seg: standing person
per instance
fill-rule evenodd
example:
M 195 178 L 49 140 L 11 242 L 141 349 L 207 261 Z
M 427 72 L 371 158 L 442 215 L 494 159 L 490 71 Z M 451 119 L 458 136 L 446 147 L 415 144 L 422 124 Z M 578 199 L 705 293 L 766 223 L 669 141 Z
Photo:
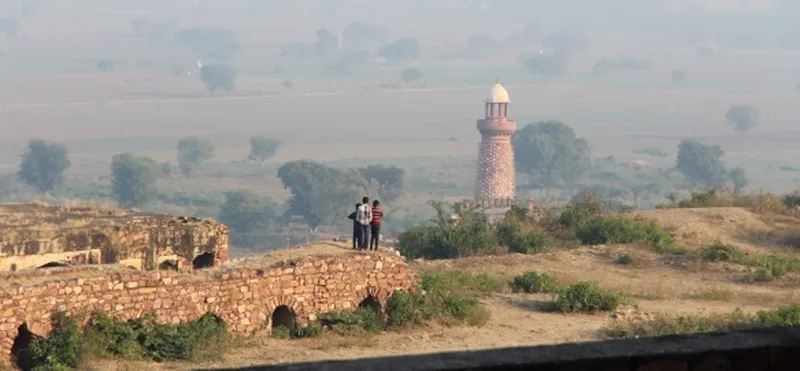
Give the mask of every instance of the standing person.
M 349 214 L 348 218 L 353 221 L 353 230 L 352 241 L 353 249 L 358 249 L 359 247 L 360 236 L 361 228 L 360 224 L 357 219 L 357 215 L 361 206 L 361 203 L 355 203 L 355 211 Z
M 370 222 L 372 218 L 370 205 L 368 197 L 363 197 L 361 206 L 357 209 L 356 218 L 359 224 L 360 229 L 359 233 L 359 244 L 358 248 L 364 250 L 368 247 L 369 235 Z
M 370 242 L 369 246 L 370 250 L 378 250 L 380 235 L 381 220 L 384 214 L 380 207 L 379 208 L 380 203 L 378 200 L 374 200 L 372 204 L 372 210 L 371 208 L 372 218 L 370 223 L 371 235 Z

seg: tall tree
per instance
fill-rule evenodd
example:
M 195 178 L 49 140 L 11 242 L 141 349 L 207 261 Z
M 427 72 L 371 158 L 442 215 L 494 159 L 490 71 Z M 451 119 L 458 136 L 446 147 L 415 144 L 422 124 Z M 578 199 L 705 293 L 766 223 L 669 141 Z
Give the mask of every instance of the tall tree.
M 732 126 L 736 130 L 743 134 L 759 124 L 760 116 L 759 110 L 750 104 L 734 104 L 728 108 L 725 114 L 725 118 L 728 124 Z
M 390 43 L 382 47 L 378 51 L 378 55 L 392 62 L 398 62 L 418 59 L 420 52 L 420 48 L 419 41 L 415 38 L 405 38 Z
M 735 195 L 739 195 L 749 183 L 746 173 L 744 169 L 740 167 L 736 167 L 729 170 L 728 175 L 734 187 L 733 191 Z
M 139 156 L 129 153 L 124 153 L 113 156 L 111 164 L 112 182 L 112 189 L 117 202 L 124 207 L 131 207 L 146 204 L 157 196 L 157 192 L 156 183 L 161 169 L 158 163 L 149 157 Z
M 288 202 L 289 213 L 302 216 L 314 233 L 319 225 L 332 223 L 335 218 L 348 216 L 355 203 L 368 193 L 370 183 L 354 170 L 343 170 L 330 167 L 308 160 L 287 162 L 278 169 L 278 176 L 282 181 L 285 187 L 291 191 L 292 196 Z
M 232 243 L 245 246 L 252 246 L 256 244 L 263 235 L 259 236 L 259 231 L 263 232 L 269 227 L 269 223 L 278 217 L 279 213 L 278 208 L 275 203 L 271 202 L 268 198 L 260 196 L 251 191 L 245 190 L 238 190 L 225 193 L 225 201 L 220 207 L 219 216 L 219 220 L 230 228 L 231 240 Z
M 716 186 L 725 183 L 728 175 L 723 162 L 724 150 L 718 145 L 708 145 L 695 140 L 686 139 L 681 141 L 678 147 L 678 153 L 676 161 L 676 167 L 690 182 L 708 187 Z
M 266 137 L 262 135 L 259 135 L 250 137 L 250 152 L 248 156 L 249 160 L 261 163 L 274 156 L 281 144 L 279 140 Z
M 181 139 L 177 143 L 177 161 L 181 172 L 185 177 L 191 174 L 214 156 L 214 145 L 208 140 L 193 136 Z
M 49 192 L 64 182 L 64 172 L 71 166 L 68 149 L 62 145 L 54 143 L 49 143 L 40 139 L 33 139 L 29 141 L 27 149 L 22 155 L 22 159 L 17 173 L 21 180 L 28 185 L 34 187 L 41 192 Z
M 213 93 L 218 90 L 232 91 L 236 89 L 236 83 L 237 73 L 235 69 L 228 65 L 207 65 L 202 67 L 200 73 L 201 81 L 205 84 L 207 89 Z
M 583 137 L 578 137 L 572 128 L 558 121 L 542 121 L 527 125 L 513 134 L 512 139 L 515 161 L 517 171 L 533 176 L 536 188 L 560 187 L 564 187 L 579 181 L 591 166 L 590 151 L 587 141 Z
M 393 202 L 400 198 L 405 193 L 405 170 L 396 166 L 378 165 L 370 165 L 359 170 L 360 175 L 368 181 L 373 181 L 377 184 L 379 197 L 384 204 Z

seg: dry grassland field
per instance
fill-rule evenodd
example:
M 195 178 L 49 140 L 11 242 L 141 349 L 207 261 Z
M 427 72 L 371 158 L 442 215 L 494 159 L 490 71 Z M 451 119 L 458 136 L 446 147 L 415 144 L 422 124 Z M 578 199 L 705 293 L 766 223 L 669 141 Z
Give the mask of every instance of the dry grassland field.
M 207 139 L 215 146 L 215 157 L 195 178 L 170 175 L 158 180 L 160 195 L 146 210 L 216 217 L 226 191 L 246 189 L 282 202 L 291 195 L 276 175 L 276 168 L 292 160 L 308 159 L 336 166 L 360 167 L 366 164 L 391 164 L 407 169 L 409 190 L 401 205 L 387 205 L 386 210 L 402 209 L 403 217 L 432 215 L 428 201 L 471 198 L 480 135 L 476 129 L 489 90 L 498 78 L 511 94 L 510 116 L 520 127 L 534 121 L 559 120 L 588 141 L 594 165 L 611 155 L 619 165 L 637 161 L 648 164 L 648 170 L 618 170 L 633 177 L 667 179 L 675 165 L 679 142 L 688 138 L 723 147 L 726 167 L 743 167 L 749 180 L 747 191 L 793 192 L 800 182 L 800 85 L 800 51 L 770 44 L 757 48 L 735 47 L 725 37 L 676 35 L 666 30 L 642 31 L 643 25 L 611 26 L 589 9 L 578 14 L 554 3 L 537 3 L 543 15 L 533 20 L 539 9 L 497 10 L 484 3 L 452 1 L 435 6 L 414 1 L 347 0 L 347 6 L 331 1 L 297 0 L 265 10 L 263 2 L 242 0 L 116 1 L 36 1 L 35 12 L 14 0 L 0 3 L 0 195 L 4 201 L 111 203 L 109 165 L 114 154 L 129 152 L 176 164 L 176 141 L 192 135 Z M 756 268 L 735 262 L 703 261 L 696 252 L 715 241 L 734 244 L 749 256 L 783 254 L 796 259 L 794 232 L 800 225 L 796 216 L 752 212 L 745 207 L 632 211 L 625 218 L 655 221 L 690 250 L 687 254 L 661 254 L 635 244 L 586 246 L 527 255 L 515 254 L 409 262 L 415 271 L 485 274 L 504 287 L 478 296 L 491 315 L 483 326 L 450 326 L 436 322 L 412 329 L 369 336 L 325 336 L 310 339 L 280 340 L 263 333 L 238 342 L 223 358 L 203 366 L 238 366 L 598 340 L 606 338 L 606 330 L 628 321 L 680 314 L 699 317 L 741 310 L 749 314 L 796 302 L 800 278 L 793 270 L 772 282 L 743 282 L 742 277 Z M 546 310 L 554 295 L 513 293 L 506 282 L 530 270 L 555 276 L 561 285 L 587 280 L 630 297 L 630 302 L 615 311 L 596 314 L 565 314 Z M 313 45 L 317 29 L 328 28 L 337 33 L 354 20 L 385 26 L 390 32 L 389 39 L 364 46 L 370 60 L 354 66 L 351 74 L 333 73 L 329 67 L 343 55 L 363 49 L 337 44 L 334 56 L 293 59 L 279 55 L 282 45 L 300 41 Z M 33 137 L 66 145 L 71 162 L 63 195 L 42 194 L 14 183 L 22 152 Z M 173 39 L 157 42 L 133 35 L 132 20 L 169 21 L 173 31 L 194 27 L 229 29 L 236 34 L 240 49 L 229 59 L 205 58 Z M 544 36 L 569 31 L 587 35 L 587 46 L 575 48 L 564 71 L 544 78 L 523 68 L 520 55 L 554 55 Z M 206 64 L 229 64 L 237 69 L 236 90 L 207 92 L 194 66 L 198 58 Z M 86 370 L 187 370 L 198 367 L 197 363 L 92 360 Z M 388 63 L 377 58 L 377 50 L 387 42 L 407 37 L 419 39 L 420 54 L 408 62 Z M 733 104 L 752 104 L 761 112 L 758 125 L 742 135 L 726 123 L 725 112 Z M 247 162 L 250 136 L 262 134 L 283 142 L 276 155 L 261 166 Z M 599 75 L 592 72 L 598 59 L 625 56 L 650 60 L 649 67 Z M 480 33 L 498 42 L 491 52 L 470 55 L 467 39 Z M 533 21 L 538 25 L 535 41 L 519 44 L 500 42 Z M 536 197 L 570 200 L 578 184 L 543 190 Z M 417 66 L 423 77 L 410 83 L 400 80 L 401 70 Z M 6 17 L 22 20 L 15 38 L 3 30 Z M 750 1 L 752 13 L 777 5 L 777 1 Z M 263 251 L 232 247 L 231 256 L 263 255 Z M 100 72 L 98 61 L 113 60 L 114 71 Z M 730 3 L 703 1 L 708 13 Z M 672 72 L 685 71 L 686 82 L 673 81 Z M 665 11 L 675 11 L 678 2 L 665 2 Z M 619 264 L 620 255 L 631 256 L 632 264 Z M 345 247 L 316 247 L 330 254 Z M 530 6 L 509 0 L 501 6 Z M 625 187 L 626 175 L 612 185 Z M 646 203 L 652 208 L 665 193 Z M 174 71 L 194 70 L 189 76 Z

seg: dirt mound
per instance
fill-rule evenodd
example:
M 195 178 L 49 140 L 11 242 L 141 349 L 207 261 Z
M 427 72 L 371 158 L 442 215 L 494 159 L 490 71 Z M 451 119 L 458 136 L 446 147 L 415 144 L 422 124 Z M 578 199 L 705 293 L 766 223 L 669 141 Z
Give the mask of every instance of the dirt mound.
M 743 248 L 755 251 L 777 243 L 778 237 L 786 226 L 768 223 L 759 215 L 741 208 L 731 207 L 721 207 L 717 208 L 665 209 L 635 212 L 629 214 L 636 220 L 653 220 L 663 228 L 673 233 L 677 242 L 691 248 L 702 246 L 718 240 L 727 243 L 735 244 Z

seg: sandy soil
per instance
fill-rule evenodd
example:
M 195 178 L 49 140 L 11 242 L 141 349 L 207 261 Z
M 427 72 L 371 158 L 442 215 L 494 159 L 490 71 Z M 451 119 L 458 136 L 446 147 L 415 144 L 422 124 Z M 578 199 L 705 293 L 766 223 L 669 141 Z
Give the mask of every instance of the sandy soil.
M 437 261 L 416 261 L 411 264 L 413 269 L 455 269 L 509 278 L 532 269 L 554 275 L 563 283 L 585 280 L 595 281 L 603 287 L 628 293 L 634 299 L 634 306 L 621 308 L 617 314 L 573 315 L 543 312 L 539 305 L 552 299 L 551 295 L 499 293 L 481 300 L 491 310 L 491 320 L 483 327 L 448 327 L 436 326 L 398 333 L 392 332 L 368 338 L 325 336 L 321 338 L 285 341 L 271 339 L 264 335 L 257 335 L 230 352 L 223 360 L 203 365 L 231 367 L 331 359 L 343 359 L 531 345 L 600 340 L 599 330 L 624 316 L 660 313 L 706 314 L 730 312 L 738 308 L 751 313 L 797 300 L 795 278 L 788 277 L 778 282 L 760 285 L 744 285 L 736 281 L 743 268 L 723 265 L 703 265 L 690 261 L 670 261 L 641 248 L 630 246 L 596 246 L 532 256 L 516 255 Z M 760 217 L 740 209 L 718 208 L 720 209 L 670 210 L 645 213 L 639 215 L 657 218 L 661 222 L 691 221 L 681 225 L 678 239 L 684 243 L 701 235 L 710 240 L 720 239 L 743 246 L 747 244 L 754 248 L 754 241 L 740 238 L 738 231 L 767 226 Z M 104 370 L 188 370 L 199 365 L 180 363 L 163 364 L 120 362 L 98 362 L 92 366 Z M 634 256 L 634 264 L 622 266 L 615 263 L 616 258 L 623 253 Z M 729 220 L 727 227 L 713 229 L 712 224 L 721 219 Z

